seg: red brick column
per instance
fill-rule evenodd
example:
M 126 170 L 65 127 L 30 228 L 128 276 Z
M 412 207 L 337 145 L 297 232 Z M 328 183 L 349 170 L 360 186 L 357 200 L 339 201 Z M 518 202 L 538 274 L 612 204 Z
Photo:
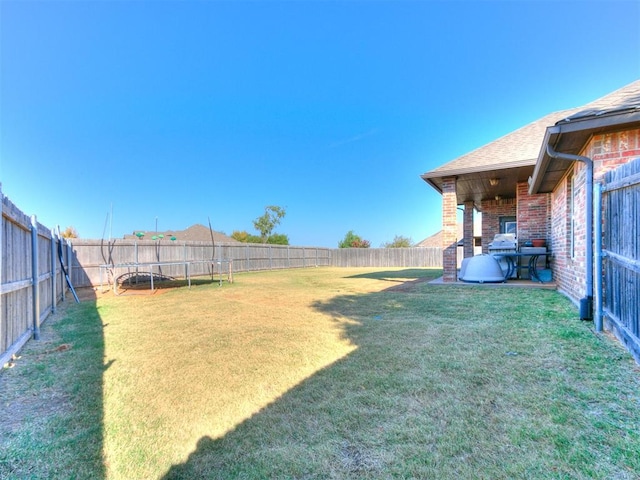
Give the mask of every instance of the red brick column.
M 456 177 L 447 177 L 443 179 L 442 187 L 443 211 L 442 246 L 443 246 L 443 282 L 453 282 L 457 281 L 457 226 L 456 222 L 457 210 Z
M 466 201 L 464 205 L 463 236 L 464 236 L 464 258 L 470 257 L 474 256 L 474 230 L 473 219 L 474 201 Z

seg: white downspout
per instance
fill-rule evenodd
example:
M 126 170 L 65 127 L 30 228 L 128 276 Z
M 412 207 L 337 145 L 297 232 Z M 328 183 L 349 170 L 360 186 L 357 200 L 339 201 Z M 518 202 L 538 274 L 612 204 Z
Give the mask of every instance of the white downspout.
M 580 316 L 581 320 L 589 320 L 593 319 L 593 221 L 593 162 L 590 158 L 583 156 L 557 152 L 548 144 L 546 150 L 548 155 L 553 158 L 570 161 L 579 161 L 585 164 L 587 169 L 586 178 L 586 244 L 585 248 L 586 286 L 585 298 L 580 300 Z

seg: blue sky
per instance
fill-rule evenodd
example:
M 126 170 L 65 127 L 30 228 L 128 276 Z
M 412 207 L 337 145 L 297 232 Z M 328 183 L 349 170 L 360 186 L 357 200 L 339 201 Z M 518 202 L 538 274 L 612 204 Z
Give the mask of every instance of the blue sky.
M 343 1 L 58 1 L 0 0 L 0 178 L 4 195 L 48 227 L 73 225 L 82 238 L 117 237 L 143 229 L 179 230 L 210 219 L 214 229 L 230 234 L 237 229 L 255 233 L 252 223 L 269 204 L 285 207 L 287 214 L 276 232 L 288 235 L 292 244 L 335 247 L 350 229 L 377 247 L 400 234 L 417 242 L 441 229 L 441 197 L 419 175 L 485 144 L 552 111 L 580 106 L 640 78 L 640 1 Z

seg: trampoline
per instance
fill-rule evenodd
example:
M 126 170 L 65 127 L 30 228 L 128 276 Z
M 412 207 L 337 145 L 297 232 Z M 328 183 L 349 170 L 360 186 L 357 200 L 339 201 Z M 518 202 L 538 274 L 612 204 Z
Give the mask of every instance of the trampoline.
M 225 274 L 229 283 L 233 283 L 233 260 L 201 260 L 199 261 L 183 261 L 161 262 L 136 263 L 104 264 L 99 265 L 100 273 L 100 290 L 104 292 L 103 272 L 107 272 L 111 271 L 114 279 L 113 284 L 113 290 L 114 294 L 118 295 L 118 285 L 117 276 L 112 272 L 126 271 L 128 275 L 129 281 L 134 275 L 147 274 L 150 280 L 150 291 L 154 292 L 154 277 L 158 278 L 167 277 L 161 273 L 162 267 L 171 267 L 180 266 L 184 267 L 184 277 L 187 281 L 189 289 L 191 286 L 191 267 L 195 265 L 210 265 L 212 276 L 217 274 L 219 285 L 222 285 Z

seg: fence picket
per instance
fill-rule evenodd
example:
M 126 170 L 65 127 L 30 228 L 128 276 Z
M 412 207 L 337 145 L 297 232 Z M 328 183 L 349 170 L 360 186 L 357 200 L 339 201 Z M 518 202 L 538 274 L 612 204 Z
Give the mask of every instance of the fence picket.
M 0 365 L 4 364 L 13 353 L 17 352 L 32 335 L 37 337 L 39 326 L 53 310 L 56 303 L 60 301 L 64 288 L 62 284 L 58 286 L 52 243 L 54 239 L 51 230 L 38 223 L 35 216 L 29 217 L 21 211 L 6 197 L 0 193 L 2 210 L 0 232 L 0 270 L 2 275 L 0 280 Z
M 640 221 L 640 158 L 605 174 L 603 190 L 603 227 L 604 281 L 603 304 L 608 329 L 613 331 L 640 362 L 640 238 L 638 234 Z

